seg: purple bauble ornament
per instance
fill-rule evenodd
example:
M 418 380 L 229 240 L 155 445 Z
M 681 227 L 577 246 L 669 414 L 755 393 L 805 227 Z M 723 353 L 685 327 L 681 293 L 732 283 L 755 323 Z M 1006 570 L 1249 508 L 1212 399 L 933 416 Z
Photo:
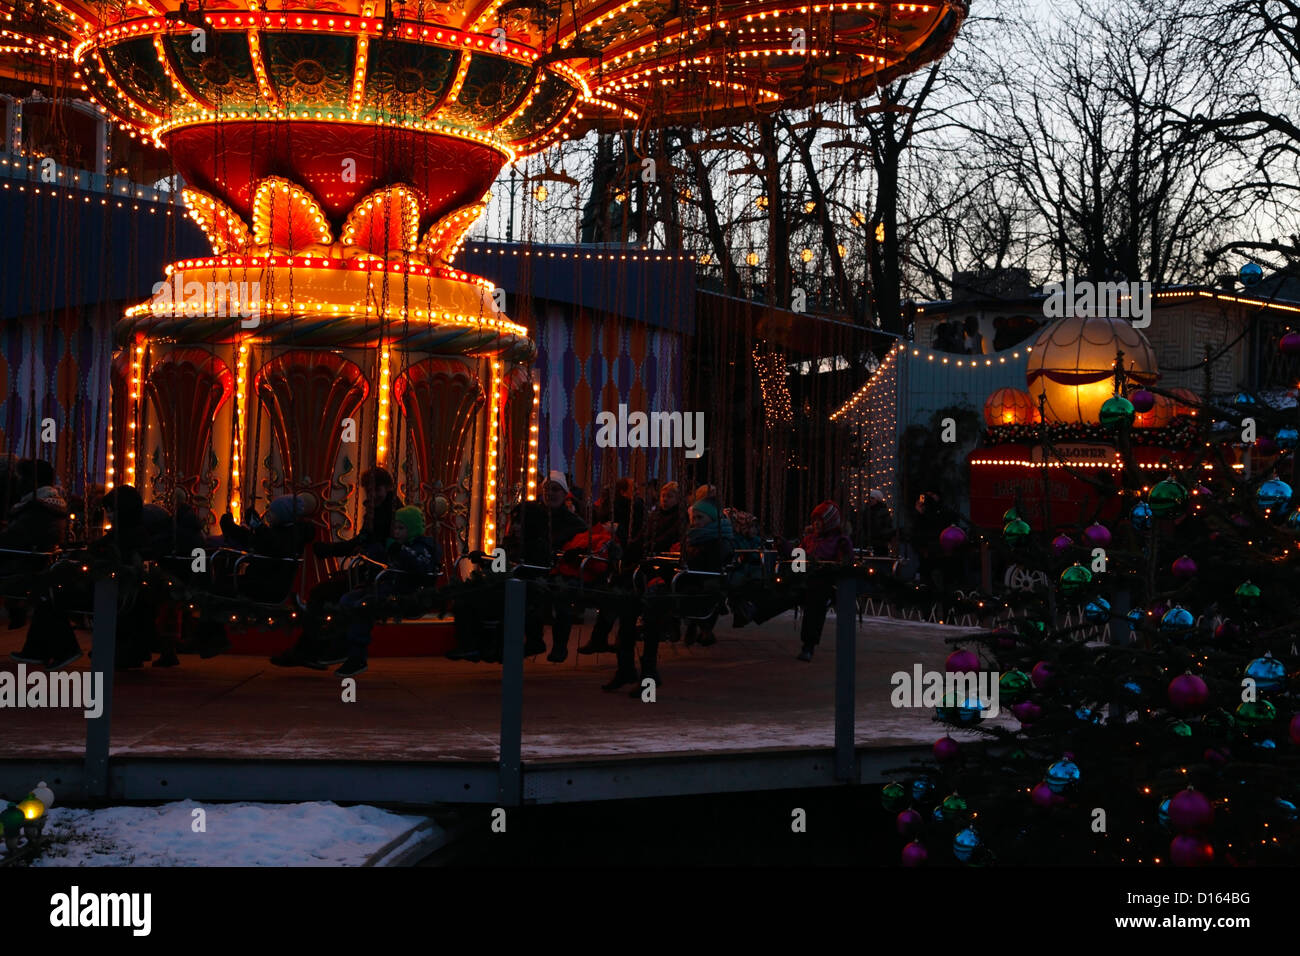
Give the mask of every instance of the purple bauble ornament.
M 1084 530 L 1083 535 L 1089 545 L 1095 548 L 1097 547 L 1104 548 L 1109 547 L 1112 541 L 1112 536 L 1109 530 L 1104 526 L 1098 523 L 1095 523 Z
M 1273 438 L 1266 436 L 1261 436 L 1256 441 L 1253 447 L 1255 453 L 1262 456 L 1272 456 L 1278 454 L 1280 449 L 1277 443 Z
M 1064 802 L 1064 797 L 1053 792 L 1047 781 L 1041 781 L 1031 789 L 1031 799 L 1035 805 L 1045 808 L 1049 808 Z
M 1232 522 L 1236 527 L 1243 528 L 1250 528 L 1251 523 L 1248 517 L 1243 514 L 1237 514 L 1231 517 Z
M 1179 835 L 1172 840 L 1170 848 L 1170 857 L 1175 866 L 1192 866 L 1205 865 L 1213 862 L 1214 854 L 1213 846 L 1208 841 L 1198 836 L 1188 835 Z
M 1203 707 L 1208 699 L 1209 692 L 1208 687 L 1201 678 L 1191 674 L 1184 674 L 1173 679 L 1168 686 L 1168 698 L 1172 707 L 1176 710 L 1185 713 L 1196 711 Z
M 957 756 L 959 749 L 958 743 L 950 737 L 946 736 L 936 741 L 933 746 L 933 753 L 936 759 L 941 762 L 949 761 Z
M 1289 735 L 1293 744 L 1300 745 L 1300 713 L 1292 717 L 1289 727 Z
M 925 864 L 928 858 L 928 853 L 925 847 L 921 843 L 914 841 L 904 845 L 901 857 L 902 865 L 906 867 L 919 867 Z
M 1195 576 L 1199 570 L 1195 560 L 1185 554 L 1174 561 L 1172 565 L 1172 572 L 1174 576 L 1183 579 L 1189 579 Z
M 998 627 L 992 633 L 997 639 L 997 645 L 999 649 L 1011 649 L 1015 647 L 1017 634 L 1014 630 L 1004 627 Z
M 896 816 L 896 827 L 900 835 L 908 838 L 918 831 L 923 822 L 921 814 L 914 809 L 909 808 L 902 811 Z
M 1014 704 L 1011 709 L 1012 713 L 1021 724 L 1026 727 L 1031 725 L 1041 716 L 1042 712 L 1041 707 L 1032 701 L 1026 700 Z
M 1062 534 L 1055 537 L 1051 543 L 1054 553 L 1059 556 L 1065 553 L 1074 543 L 1073 539 L 1067 535 Z
M 960 649 L 951 653 L 947 658 L 945 664 L 946 671 L 950 673 L 964 673 L 978 671 L 980 663 L 978 656 L 975 652 L 965 649 Z
M 1054 678 L 1055 674 L 1053 667 L 1047 661 L 1039 661 L 1033 668 L 1030 674 L 1031 679 L 1035 687 L 1043 688 Z
M 1168 812 L 1170 821 L 1175 830 L 1181 833 L 1192 833 L 1206 830 L 1213 822 L 1214 810 L 1211 801 L 1202 793 L 1192 788 L 1188 788 L 1178 793 L 1171 799 Z
M 1281 352 L 1286 355 L 1295 355 L 1300 354 L 1300 332 L 1288 332 L 1280 339 L 1278 347 Z
M 941 532 L 939 541 L 945 554 L 951 554 L 967 542 L 967 534 L 963 529 L 955 525 L 950 525 Z
M 1127 396 L 1130 402 L 1138 413 L 1144 413 L 1149 411 L 1154 407 L 1155 399 L 1154 394 L 1145 389 L 1139 389 L 1134 391 Z

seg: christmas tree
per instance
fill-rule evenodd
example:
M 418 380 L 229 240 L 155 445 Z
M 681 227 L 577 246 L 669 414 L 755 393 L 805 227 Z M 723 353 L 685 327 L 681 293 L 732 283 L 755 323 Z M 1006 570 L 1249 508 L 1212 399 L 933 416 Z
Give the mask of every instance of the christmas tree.
M 1296 409 L 1246 393 L 1215 401 L 1207 395 L 1164 432 L 1180 435 L 1185 453 L 1161 461 L 1167 473 L 1144 471 L 1135 462 L 1133 420 L 1161 390 L 1131 387 L 1118 371 L 1115 396 L 1101 408 L 1099 427 L 1109 431 L 1124 461 L 1111 478 L 1083 476 L 1096 488 L 1097 511 L 1119 516 L 1036 532 L 1013 509 L 995 543 L 1008 560 L 1047 572 L 1051 587 L 978 601 L 1004 609 L 985 633 L 960 639 L 947 662 L 948 672 L 995 671 L 1000 716 L 984 719 L 989 703 L 960 693 L 946 697 L 935 718 L 945 727 L 979 731 L 936 740 L 931 758 L 901 772 L 880 794 L 884 809 L 896 815 L 904 863 L 1278 864 L 1300 860 L 1300 713 L 1297 640 L 1300 624 L 1300 515 L 1292 498 L 1297 438 Z M 1044 425 L 1040 439 L 1048 449 L 1060 436 Z

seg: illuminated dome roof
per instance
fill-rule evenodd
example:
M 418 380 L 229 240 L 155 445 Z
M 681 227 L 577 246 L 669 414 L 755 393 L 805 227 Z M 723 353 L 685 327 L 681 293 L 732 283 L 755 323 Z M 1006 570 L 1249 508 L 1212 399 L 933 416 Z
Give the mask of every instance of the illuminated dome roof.
M 1101 404 L 1113 394 L 1116 352 L 1122 351 L 1126 374 L 1131 381 L 1148 384 L 1159 378 L 1155 353 L 1144 336 L 1125 319 L 1097 317 L 1068 317 L 1053 322 L 1040 332 L 1032 345 L 1026 375 L 1029 391 L 1035 398 L 1041 393 L 1047 394 L 1045 416 L 1048 421 L 1095 425 Z

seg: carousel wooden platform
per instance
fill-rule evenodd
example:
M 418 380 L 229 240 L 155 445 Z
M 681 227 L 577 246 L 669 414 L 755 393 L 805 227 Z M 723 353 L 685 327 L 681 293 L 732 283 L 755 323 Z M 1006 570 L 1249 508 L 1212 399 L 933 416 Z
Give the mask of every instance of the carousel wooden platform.
M 264 656 L 226 655 L 206 661 L 183 654 L 179 668 L 145 667 L 116 674 L 106 778 L 98 783 L 101 797 L 120 799 L 363 799 L 378 802 L 498 802 L 507 755 L 502 755 L 503 667 L 424 657 L 375 658 L 356 682 L 356 702 L 344 701 L 340 680 L 327 672 L 273 667 Z M 615 669 L 613 655 L 577 656 L 571 650 L 585 641 L 594 615 L 589 613 L 585 627 L 575 628 L 568 662 L 554 665 L 541 656 L 523 661 L 520 755 L 524 802 L 771 788 L 847 781 L 835 769 L 836 618 L 831 614 L 813 663 L 796 661 L 799 639 L 793 615 L 735 631 L 720 621 L 715 646 L 663 645 L 660 666 L 663 682 L 653 703 L 600 689 Z M 857 781 L 877 779 L 944 733 L 929 710 L 892 708 L 890 675 L 917 665 L 942 671 L 948 639 L 971 630 L 881 617 L 855 621 L 852 729 Z M 0 794 L 17 790 L 33 773 L 57 787 L 88 790 L 87 721 L 78 710 L 0 710 Z M 21 646 L 22 631 L 0 632 L 1 669 L 14 670 L 7 653 Z

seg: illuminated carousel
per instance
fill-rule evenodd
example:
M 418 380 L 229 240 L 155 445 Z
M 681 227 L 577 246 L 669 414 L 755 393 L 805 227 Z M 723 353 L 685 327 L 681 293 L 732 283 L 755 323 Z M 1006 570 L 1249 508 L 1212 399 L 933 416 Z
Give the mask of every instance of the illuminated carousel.
M 533 344 L 526 329 L 508 319 L 490 281 L 455 269 L 456 252 L 488 201 L 488 190 L 505 165 L 588 130 L 678 125 L 706 128 L 741 122 L 763 112 L 857 97 L 944 54 L 966 14 L 966 0 L 921 4 L 583 0 L 567 5 L 538 0 L 380 5 L 360 0 L 267 6 L 218 0 L 195 6 L 150 0 L 115 4 L 38 0 L 8 8 L 7 34 L 29 58 L 48 50 L 53 89 L 70 80 L 123 125 L 168 151 L 184 183 L 183 201 L 211 244 L 211 256 L 172 262 L 151 299 L 130 308 L 117 327 L 107 479 L 140 485 L 153 499 L 169 502 L 179 490 L 208 519 L 284 492 L 307 493 L 311 518 L 328 532 L 345 531 L 356 514 L 355 475 L 377 463 L 403 475 L 406 492 L 436 521 L 446 554 L 494 546 L 505 507 L 533 490 L 538 472 Z

